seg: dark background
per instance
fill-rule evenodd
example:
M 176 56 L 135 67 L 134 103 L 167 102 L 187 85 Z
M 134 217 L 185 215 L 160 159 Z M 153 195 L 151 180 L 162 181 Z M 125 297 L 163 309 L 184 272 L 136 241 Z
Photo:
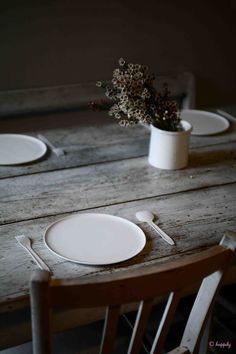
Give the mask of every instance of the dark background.
M 77 1 L 69 0 L 47 1 L 16 1 L 1 2 L 0 19 L 0 91 L 38 87 L 72 84 L 111 78 L 112 71 L 117 65 L 117 61 L 121 56 L 129 61 L 147 65 L 157 74 L 190 71 L 194 73 L 196 80 L 197 107 L 201 107 L 235 102 L 236 82 L 236 10 L 235 1 L 222 1 L 206 0 L 202 1 L 150 0 L 143 1 L 123 0 L 91 0 Z

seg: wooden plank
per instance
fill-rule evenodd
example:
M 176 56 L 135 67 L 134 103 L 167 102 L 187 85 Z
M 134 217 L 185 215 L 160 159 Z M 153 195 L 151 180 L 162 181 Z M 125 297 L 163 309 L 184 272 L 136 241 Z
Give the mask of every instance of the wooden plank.
M 63 147 L 67 155 L 59 158 L 49 150 L 47 154 L 39 161 L 28 164 L 16 166 L 0 166 L 0 178 L 4 178 L 13 176 L 26 175 L 40 172 L 58 170 L 72 167 L 76 167 L 95 163 L 115 160 L 147 155 L 148 149 L 149 131 L 142 126 L 138 126 L 131 128 L 124 129 L 117 124 L 106 124 L 102 124 L 91 126 L 79 126 L 59 129 L 47 130 L 46 131 L 40 130 L 38 132 L 44 135 L 56 146 Z M 29 132 L 28 135 L 36 136 L 35 132 Z
M 81 107 L 86 107 L 90 101 L 104 99 L 104 93 L 96 87 L 96 82 L 85 82 L 83 83 L 55 86 L 30 88 L 24 89 L 6 90 L 0 92 L 0 117 L 30 113 L 34 113 L 56 111 L 74 109 L 78 109 Z
M 5 178 L 13 176 L 25 175 L 34 173 L 50 171 L 82 166 L 90 164 L 142 156 L 148 156 L 149 136 L 149 130 L 145 127 L 138 125 L 134 127 L 125 128 L 118 125 L 118 123 L 109 117 L 107 118 L 105 112 L 101 113 L 87 112 L 82 113 L 78 112 L 72 121 L 74 123 L 74 119 L 81 120 L 81 114 L 85 122 L 80 124 L 72 124 L 68 127 L 55 128 L 51 129 L 42 129 L 42 127 L 34 127 L 34 131 L 25 132 L 30 135 L 35 136 L 36 132 L 44 135 L 53 143 L 57 146 L 63 147 L 67 154 L 62 158 L 59 158 L 49 151 L 40 161 L 24 165 L 14 166 L 0 166 L 0 178 Z M 212 136 L 191 136 L 191 148 L 193 149 L 201 147 L 222 144 L 236 141 L 236 120 L 231 122 L 230 129 L 225 133 Z M 65 114 L 66 119 L 69 114 Z M 15 127 L 15 123 L 11 126 Z M 16 132 L 15 128 L 12 132 Z M 42 119 L 39 116 L 38 120 Z M 91 121 L 94 123 L 92 126 Z M 97 117 L 97 123 L 95 117 Z
M 148 164 L 146 157 L 108 163 L 45 173 L 28 176 L 23 176 L 0 181 L 0 223 L 2 224 L 63 213 L 71 212 L 146 198 L 174 193 L 228 183 L 236 182 L 236 166 L 235 162 L 236 152 L 236 142 L 220 146 L 208 147 L 193 151 L 188 169 L 172 171 L 156 169 Z
M 28 295 L 28 284 L 31 271 L 37 267 L 31 259 L 19 245 L 13 237 L 18 234 L 24 234 L 32 238 L 33 247 L 53 271 L 56 277 L 77 277 L 104 272 L 113 272 L 120 271 L 129 267 L 144 267 L 146 262 L 163 262 L 183 256 L 188 252 L 203 249 L 219 242 L 222 236 L 226 230 L 236 230 L 236 222 L 235 218 L 236 210 L 236 183 L 230 185 L 194 191 L 124 203 L 90 210 L 90 212 L 106 213 L 123 217 L 139 225 L 145 232 L 147 239 L 147 243 L 143 251 L 133 259 L 111 266 L 99 267 L 82 265 L 66 261 L 52 254 L 45 246 L 43 242 L 43 233 L 48 225 L 64 216 L 60 215 L 4 225 L 0 227 L 0 254 L 1 266 L 0 281 L 1 285 L 0 292 L 0 302 L 17 307 L 17 297 L 22 303 L 22 296 Z M 172 247 L 158 237 L 148 225 L 138 222 L 135 217 L 136 211 L 144 209 L 151 210 L 158 215 L 161 227 L 176 241 L 176 245 Z
M 40 87 L 23 89 L 5 90 L 0 92 L 0 116 L 6 117 L 7 116 L 16 114 L 47 112 L 74 109 L 74 110 L 88 106 L 89 102 L 94 101 L 107 100 L 103 90 L 97 87 L 95 81 L 89 81 L 75 84 L 66 84 L 58 86 Z M 155 81 L 155 86 L 157 90 L 161 90 L 164 84 L 167 85 L 171 92 L 171 95 L 177 98 L 183 96 L 184 108 L 191 108 L 195 106 L 195 80 L 194 75 L 190 72 L 183 72 L 176 74 L 171 74 L 169 73 L 158 76 L 158 80 Z

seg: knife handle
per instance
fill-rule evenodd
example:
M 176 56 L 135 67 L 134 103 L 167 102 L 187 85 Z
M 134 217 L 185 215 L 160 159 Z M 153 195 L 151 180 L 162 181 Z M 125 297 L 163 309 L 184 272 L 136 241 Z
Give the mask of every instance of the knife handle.
M 165 233 L 162 229 L 153 222 L 150 222 L 150 224 L 153 228 L 162 238 L 163 239 L 168 243 L 171 245 L 174 245 L 175 243 L 172 238 Z

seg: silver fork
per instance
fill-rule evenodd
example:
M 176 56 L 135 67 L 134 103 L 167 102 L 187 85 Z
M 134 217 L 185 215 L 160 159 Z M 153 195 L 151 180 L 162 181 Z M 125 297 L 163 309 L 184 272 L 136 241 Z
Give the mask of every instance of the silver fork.
M 47 144 L 56 155 L 59 156 L 65 155 L 65 151 L 61 148 L 59 146 L 59 148 L 54 146 L 44 135 L 38 134 L 37 133 L 37 137 L 42 141 Z
M 15 236 L 15 237 L 18 242 L 31 256 L 40 268 L 40 269 L 45 270 L 51 273 L 52 275 L 52 273 L 50 269 L 38 255 L 32 248 L 31 246 L 31 242 L 30 238 L 24 235 L 18 235 L 20 236 Z

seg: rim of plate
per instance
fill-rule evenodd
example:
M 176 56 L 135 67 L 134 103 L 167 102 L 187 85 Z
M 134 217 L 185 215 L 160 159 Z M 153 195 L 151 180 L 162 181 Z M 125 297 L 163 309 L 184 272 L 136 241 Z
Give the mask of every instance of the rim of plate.
M 99 266 L 113 264 L 117 264 L 123 262 L 132 258 L 139 254 L 144 248 L 146 244 L 146 236 L 143 230 L 137 225 L 131 221 L 122 217 L 110 214 L 102 213 L 77 213 L 73 215 L 66 216 L 53 222 L 49 225 L 46 228 L 44 232 L 43 237 L 44 243 L 49 250 L 56 255 L 61 258 L 69 261 L 75 263 L 85 265 Z M 143 243 L 142 247 L 138 252 L 131 256 L 127 258 L 126 257 L 122 260 L 111 262 L 98 263 L 94 262 L 95 263 L 89 262 L 82 262 L 77 260 L 73 260 L 70 258 L 61 255 L 53 250 L 52 249 L 47 243 L 46 239 L 46 235 L 49 229 L 59 222 L 64 220 L 67 219 L 73 218 L 77 216 L 82 216 L 84 215 L 101 216 L 106 217 L 115 218 L 127 223 L 128 224 L 137 229 L 140 234 L 143 238 Z

